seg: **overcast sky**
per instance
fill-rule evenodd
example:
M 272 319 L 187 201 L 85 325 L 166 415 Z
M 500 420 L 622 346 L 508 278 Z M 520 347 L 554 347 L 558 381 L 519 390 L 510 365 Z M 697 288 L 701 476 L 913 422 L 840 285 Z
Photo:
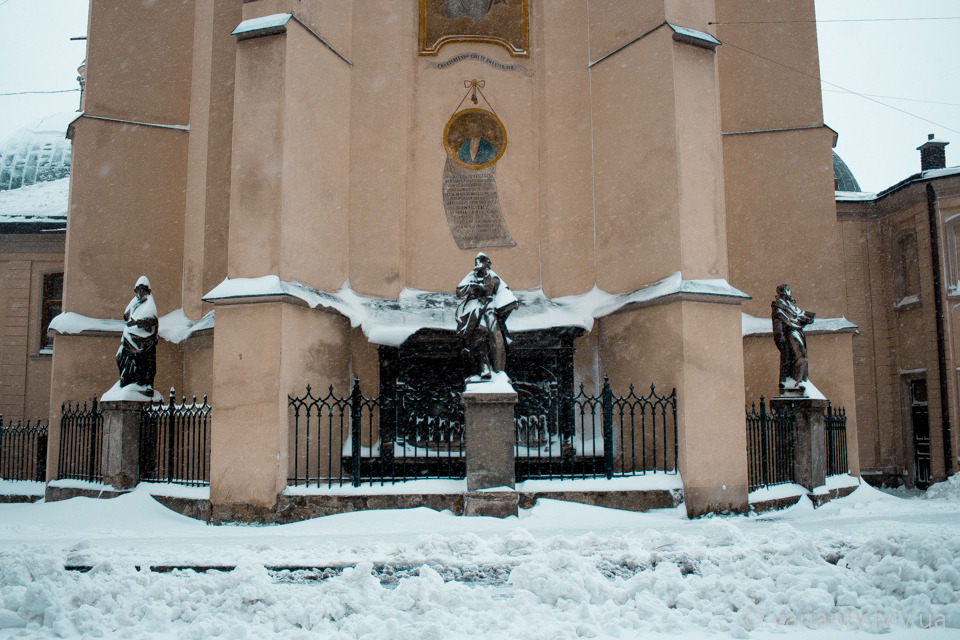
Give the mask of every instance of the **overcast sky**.
M 960 20 L 920 20 L 916 18 L 960 18 L 960 0 L 816 0 L 825 123 L 840 133 L 836 151 L 846 161 L 865 191 L 879 191 L 920 170 L 917 148 L 930 132 L 951 144 L 947 148 L 947 166 L 960 165 L 960 45 Z M 0 0 L 0 94 L 77 89 L 76 72 L 85 55 L 85 42 L 69 40 L 86 34 L 87 0 Z M 0 95 L 0 140 L 43 116 L 60 111 L 76 111 L 80 92 L 50 94 Z

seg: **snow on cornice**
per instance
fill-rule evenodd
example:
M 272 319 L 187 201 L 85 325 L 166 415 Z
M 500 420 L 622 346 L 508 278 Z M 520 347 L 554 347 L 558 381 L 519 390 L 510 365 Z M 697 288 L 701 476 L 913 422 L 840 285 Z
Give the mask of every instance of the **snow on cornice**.
M 94 318 L 71 312 L 65 312 L 58 315 L 50 322 L 49 330 L 59 334 L 79 334 L 83 333 L 104 334 L 121 334 L 125 326 L 123 321 L 119 319 L 110 319 Z M 199 331 L 214 328 L 214 311 L 209 312 L 198 321 L 192 321 L 185 314 L 182 309 L 178 309 L 159 318 L 159 336 L 170 343 L 179 343 Z
M 806 334 L 842 333 L 858 331 L 858 327 L 844 317 L 834 318 L 818 318 L 804 330 Z M 772 318 L 759 318 L 742 312 L 742 336 L 772 335 Z
M 338 293 L 321 292 L 295 282 L 282 281 L 277 275 L 258 277 L 227 279 L 202 298 L 207 302 L 252 301 L 266 298 L 289 297 L 298 299 L 311 308 L 324 307 L 337 311 L 349 319 L 353 327 L 360 327 L 371 343 L 398 346 L 420 329 L 439 329 L 453 331 L 455 327 L 455 310 L 459 301 L 452 292 L 430 292 L 404 288 L 396 300 L 363 296 L 353 291 L 347 283 Z M 584 294 L 554 298 L 547 298 L 540 289 L 514 291 L 521 306 L 510 315 L 509 326 L 512 331 L 528 331 L 567 326 L 581 327 L 590 331 L 595 319 L 617 312 L 627 307 L 655 304 L 670 296 L 678 295 L 719 297 L 738 300 L 749 299 L 747 295 L 731 286 L 724 279 L 702 279 L 686 280 L 677 272 L 652 285 L 624 294 L 609 294 L 595 287 Z

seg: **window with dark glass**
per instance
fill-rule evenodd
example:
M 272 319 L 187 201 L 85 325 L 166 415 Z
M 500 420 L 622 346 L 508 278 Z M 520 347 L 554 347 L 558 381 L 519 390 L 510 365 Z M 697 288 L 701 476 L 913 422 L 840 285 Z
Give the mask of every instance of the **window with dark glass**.
M 43 276 L 43 289 L 40 342 L 42 349 L 53 349 L 53 339 L 47 335 L 50 321 L 62 311 L 63 273 L 51 273 Z

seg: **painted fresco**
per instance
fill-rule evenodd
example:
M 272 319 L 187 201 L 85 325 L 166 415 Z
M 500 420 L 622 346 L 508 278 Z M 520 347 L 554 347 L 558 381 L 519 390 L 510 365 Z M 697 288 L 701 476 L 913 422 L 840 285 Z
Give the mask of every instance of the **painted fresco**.
M 420 20 L 419 51 L 421 55 L 436 55 L 442 46 L 451 42 L 481 42 L 494 43 L 503 46 L 514 56 L 529 56 L 528 0 L 420 0 Z

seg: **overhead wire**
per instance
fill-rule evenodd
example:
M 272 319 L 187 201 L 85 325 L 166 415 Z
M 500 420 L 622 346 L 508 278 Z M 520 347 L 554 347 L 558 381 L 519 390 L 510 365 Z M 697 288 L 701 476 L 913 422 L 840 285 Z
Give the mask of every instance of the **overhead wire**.
M 723 45 L 728 46 L 790 70 L 802 75 L 850 94 L 855 95 L 872 102 L 944 129 L 951 132 L 960 134 L 960 132 L 952 128 L 928 119 L 895 106 L 886 103 L 871 97 L 867 94 L 863 94 L 826 80 L 818 76 L 813 75 L 744 48 L 733 44 L 728 41 L 724 41 Z
M 24 91 L 18 92 L 0 93 L 0 96 L 15 96 L 19 95 L 42 94 L 53 94 L 73 92 L 78 92 L 81 90 L 78 88 L 76 89 L 61 90 L 43 91 Z
M 840 23 L 863 22 L 888 22 L 913 21 L 960 20 L 960 16 L 956 17 L 922 17 L 900 18 L 875 18 L 853 19 L 835 19 L 793 20 L 757 21 L 708 22 L 709 25 L 738 25 L 761 24 L 781 24 L 804 23 Z

